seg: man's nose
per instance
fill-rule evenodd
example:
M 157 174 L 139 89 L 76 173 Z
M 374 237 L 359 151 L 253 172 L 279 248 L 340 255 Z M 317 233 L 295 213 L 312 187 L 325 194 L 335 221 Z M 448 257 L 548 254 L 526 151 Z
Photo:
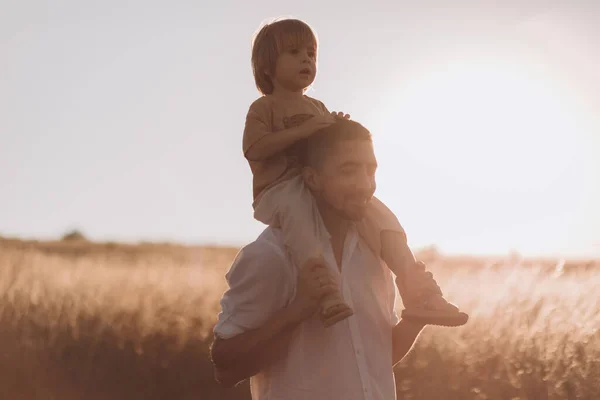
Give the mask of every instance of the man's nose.
M 357 178 L 356 183 L 356 187 L 357 189 L 365 192 L 365 193 L 374 191 L 375 183 L 373 176 L 365 170 L 361 172 Z

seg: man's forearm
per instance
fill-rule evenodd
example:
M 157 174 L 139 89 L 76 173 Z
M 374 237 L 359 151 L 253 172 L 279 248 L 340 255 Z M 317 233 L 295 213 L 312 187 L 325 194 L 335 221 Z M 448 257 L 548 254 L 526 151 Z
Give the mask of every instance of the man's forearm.
M 226 368 L 220 368 L 215 366 L 215 379 L 226 387 L 232 387 L 255 375 L 274 361 L 284 356 L 291 340 L 293 329 L 282 332 L 271 340 L 268 345 L 247 354 L 238 361 Z
M 418 336 L 423 329 L 424 325 L 406 320 L 400 320 L 398 324 L 392 329 L 392 366 L 394 366 L 402 360 L 409 352 L 413 346 Z
M 229 339 L 222 339 L 216 338 L 211 350 L 211 354 L 215 369 L 215 378 L 225 386 L 232 386 L 254 375 L 273 361 L 283 355 L 287 348 L 291 339 L 293 330 L 301 322 L 291 315 L 288 309 L 282 309 L 276 313 L 264 324 L 259 328 L 242 333 Z

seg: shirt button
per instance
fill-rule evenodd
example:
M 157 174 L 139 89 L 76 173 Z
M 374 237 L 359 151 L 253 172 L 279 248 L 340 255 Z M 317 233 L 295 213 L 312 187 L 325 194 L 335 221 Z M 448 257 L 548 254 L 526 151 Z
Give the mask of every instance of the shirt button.
M 357 355 L 360 355 L 360 350 L 357 349 L 356 352 Z

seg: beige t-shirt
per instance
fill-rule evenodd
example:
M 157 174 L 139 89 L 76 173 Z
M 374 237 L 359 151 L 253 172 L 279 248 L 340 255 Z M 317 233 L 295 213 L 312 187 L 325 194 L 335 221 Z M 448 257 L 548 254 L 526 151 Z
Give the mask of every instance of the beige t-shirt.
M 253 102 L 248 111 L 243 137 L 243 151 L 245 156 L 249 148 L 268 134 L 279 134 L 280 131 L 300 125 L 308 119 L 317 115 L 324 115 L 329 112 L 322 102 L 306 95 L 299 99 L 285 100 L 276 99 L 270 95 L 266 95 Z M 287 151 L 259 161 L 249 161 L 250 167 L 253 174 L 253 197 L 255 201 L 262 192 L 281 182 L 297 175 L 300 171 L 300 167 L 295 159 Z

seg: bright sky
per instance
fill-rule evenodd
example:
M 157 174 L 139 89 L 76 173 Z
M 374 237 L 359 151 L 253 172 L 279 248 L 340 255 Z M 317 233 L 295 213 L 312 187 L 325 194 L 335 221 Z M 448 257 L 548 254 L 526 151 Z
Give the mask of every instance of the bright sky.
M 6 0 L 0 3 L 0 235 L 52 239 L 75 227 L 94 240 L 161 240 L 195 243 L 243 244 L 253 239 L 264 227 L 252 219 L 250 170 L 241 153 L 241 136 L 247 107 L 257 96 L 249 64 L 251 36 L 264 19 L 285 15 L 301 18 L 313 26 L 320 38 L 319 72 L 311 96 L 319 98 L 332 110 L 343 110 L 372 131 L 380 165 L 377 195 L 397 213 L 414 247 L 436 243 L 443 251 L 467 253 L 504 253 L 514 249 L 526 254 L 600 256 L 600 7 L 597 2 L 503 1 L 428 1 L 307 1 L 299 2 L 267 1 L 38 1 Z

